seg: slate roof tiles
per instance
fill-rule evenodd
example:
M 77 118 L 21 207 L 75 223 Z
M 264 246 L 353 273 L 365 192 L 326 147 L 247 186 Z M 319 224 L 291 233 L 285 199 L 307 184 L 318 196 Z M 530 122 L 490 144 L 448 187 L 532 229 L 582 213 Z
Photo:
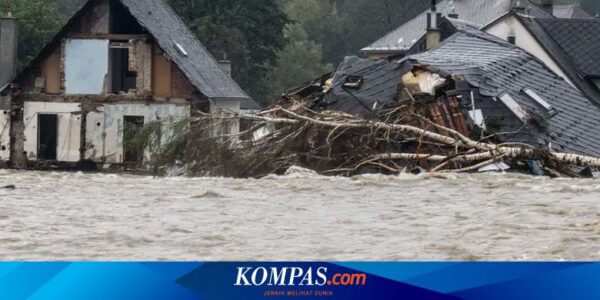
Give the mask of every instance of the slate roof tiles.
M 504 41 L 482 32 L 459 32 L 430 51 L 410 56 L 401 61 L 413 61 L 433 67 L 448 74 L 463 75 L 470 84 L 479 87 L 481 95 L 497 98 L 502 92 L 507 92 L 522 106 L 529 110 L 543 115 L 545 110 L 521 91 L 525 88 L 532 89 L 557 110 L 558 114 L 545 120 L 547 128 L 546 132 L 535 135 L 541 144 L 550 144 L 554 150 L 587 155 L 600 156 L 600 108 L 549 69 L 540 61 L 524 51 Z
M 596 19 L 535 19 L 549 36 L 569 57 L 583 76 L 600 76 L 600 20 Z
M 362 50 L 366 52 L 381 51 L 400 51 L 410 49 L 426 32 L 427 14 L 431 10 L 427 10 L 399 27 L 373 43 Z M 460 19 L 465 20 L 480 27 L 496 19 L 506 13 L 510 11 L 513 0 L 454 0 L 454 5 L 455 11 Z M 520 0 L 526 7 L 526 13 L 536 17 L 553 17 L 528 0 Z M 439 13 L 446 15 L 450 13 L 452 8 L 449 0 L 443 0 L 438 3 L 437 9 Z

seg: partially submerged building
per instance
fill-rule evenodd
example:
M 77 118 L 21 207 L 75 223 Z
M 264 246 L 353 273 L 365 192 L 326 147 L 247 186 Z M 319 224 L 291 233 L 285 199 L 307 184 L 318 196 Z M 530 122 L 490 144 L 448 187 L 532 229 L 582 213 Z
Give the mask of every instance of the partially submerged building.
M 75 14 L 53 39 L 23 71 L 16 75 L 16 19 L 3 18 L 0 45 L 1 80 L 0 85 L 0 161 L 9 161 L 15 167 L 23 167 L 30 163 L 50 161 L 73 163 L 87 161 L 99 164 L 140 163 L 143 157 L 139 150 L 130 148 L 124 137 L 126 133 L 151 122 L 188 117 L 195 112 L 211 113 L 226 112 L 238 113 L 242 109 L 258 109 L 258 105 L 254 103 L 191 32 L 171 8 L 162 0 L 88 0 Z M 238 122 L 223 125 L 216 133 L 225 134 L 235 133 L 239 128 Z
M 417 112 L 438 125 L 455 130 L 476 140 L 491 136 L 497 143 L 547 149 L 558 152 L 595 156 L 600 156 L 600 107 L 588 99 L 534 56 L 512 44 L 489 34 L 475 29 L 463 28 L 437 46 L 425 52 L 394 60 L 375 60 L 350 57 L 345 60 L 334 74 L 315 81 L 301 89 L 294 89 L 288 97 L 301 96 L 312 101 L 312 109 L 335 110 L 367 117 L 378 115 L 387 110 L 404 105 L 413 106 Z
M 540 1 L 542 4 L 535 4 L 527 0 L 499 1 L 473 0 L 457 0 L 453 1 L 432 1 L 431 9 L 405 24 L 372 45 L 363 49 L 370 58 L 387 58 L 394 59 L 423 52 L 434 47 L 459 31 L 479 29 L 519 47 L 541 61 L 557 75 L 561 77 L 585 96 L 596 103 L 600 104 L 600 54 L 597 50 L 600 46 L 600 20 L 589 15 L 577 4 L 556 4 L 551 0 Z M 394 38 L 398 38 L 399 43 L 393 44 Z M 413 39 L 409 41 L 405 37 Z
M 596 156 L 600 156 L 600 107 L 584 96 L 561 77 L 557 75 L 541 61 L 527 52 L 507 42 L 480 31 L 463 31 L 456 34 L 435 48 L 429 51 L 407 57 L 401 63 L 410 63 L 413 67 L 413 71 L 423 69 L 437 74 L 446 79 L 449 86 L 437 86 L 436 96 L 441 92 L 442 99 L 456 97 L 470 122 L 488 134 L 496 134 L 500 141 L 512 143 L 525 143 L 534 147 L 542 147 L 553 151 Z

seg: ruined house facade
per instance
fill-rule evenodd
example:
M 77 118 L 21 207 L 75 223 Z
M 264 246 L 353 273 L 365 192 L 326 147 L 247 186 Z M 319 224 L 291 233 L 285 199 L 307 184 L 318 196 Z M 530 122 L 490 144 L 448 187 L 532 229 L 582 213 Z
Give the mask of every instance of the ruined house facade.
M 243 104 L 252 101 L 194 36 L 169 6 L 161 0 L 90 0 L 82 6 L 58 34 L 20 74 L 11 77 L 3 68 L 4 77 L 14 78 L 5 84 L 1 81 L 0 116 L 1 143 L 0 161 L 8 162 L 15 168 L 38 162 L 78 163 L 84 161 L 107 165 L 133 163 L 140 164 L 144 155 L 129 147 L 124 135 L 151 122 L 181 119 L 198 112 L 209 113 L 238 113 Z M 231 134 L 239 130 L 238 122 L 223 125 L 215 134 Z M 3 32 L 2 41 L 9 40 L 18 31 L 10 32 L 8 25 L 17 22 L 5 17 L 2 25 L 8 32 Z

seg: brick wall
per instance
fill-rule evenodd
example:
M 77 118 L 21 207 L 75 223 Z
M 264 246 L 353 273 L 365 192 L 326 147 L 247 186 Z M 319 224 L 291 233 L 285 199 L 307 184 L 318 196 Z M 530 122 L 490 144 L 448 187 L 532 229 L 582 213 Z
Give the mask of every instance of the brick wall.
M 172 89 L 172 96 L 176 98 L 191 98 L 194 94 L 194 89 L 187 79 L 179 69 L 174 65 L 172 65 L 171 79 Z

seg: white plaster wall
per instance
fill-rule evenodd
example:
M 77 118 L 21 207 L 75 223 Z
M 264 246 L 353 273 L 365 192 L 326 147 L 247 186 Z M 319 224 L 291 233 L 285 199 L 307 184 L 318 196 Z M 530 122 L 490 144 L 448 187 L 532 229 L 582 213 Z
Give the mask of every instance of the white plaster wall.
M 516 45 L 542 61 L 553 71 L 558 75 L 565 79 L 570 85 L 575 86 L 569 79 L 559 66 L 546 51 L 519 21 L 513 16 L 507 16 L 485 29 L 486 32 L 507 41 L 509 36 L 516 36 Z
M 91 160 L 97 162 L 102 162 L 105 151 L 104 147 L 105 121 L 104 108 L 102 108 L 101 111 L 97 111 L 88 113 L 86 120 L 86 132 L 85 137 L 86 145 L 85 160 Z
M 225 115 L 230 114 L 241 114 L 241 101 L 237 100 L 215 100 L 211 102 L 211 113 L 216 114 L 221 114 Z M 239 133 L 240 129 L 240 124 L 239 120 L 231 120 L 227 122 L 230 128 L 230 134 L 235 134 Z M 217 136 L 221 134 L 221 129 L 218 123 L 222 124 L 226 122 L 221 120 L 222 121 L 217 121 L 213 133 Z
M 5 110 L 0 110 L 0 161 L 8 161 L 10 158 L 10 115 L 9 111 Z
M 190 105 L 162 104 L 117 104 L 115 105 L 105 105 L 103 114 L 104 120 L 104 132 L 100 131 L 93 131 L 95 136 L 86 136 L 86 140 L 95 141 L 103 140 L 103 155 L 106 159 L 106 163 L 122 163 L 124 158 L 123 143 L 124 116 L 144 116 L 144 124 L 159 120 L 163 121 L 180 119 L 190 116 Z M 94 118 L 99 119 L 100 115 L 93 115 Z M 96 153 L 96 162 L 98 157 Z
M 24 135 L 25 139 L 24 148 L 30 160 L 37 160 L 38 154 L 38 114 L 56 114 L 58 117 L 58 137 L 57 160 L 63 162 L 78 162 L 80 159 L 81 133 L 81 103 L 62 103 L 40 102 L 25 102 L 24 107 L 24 120 L 25 128 Z

